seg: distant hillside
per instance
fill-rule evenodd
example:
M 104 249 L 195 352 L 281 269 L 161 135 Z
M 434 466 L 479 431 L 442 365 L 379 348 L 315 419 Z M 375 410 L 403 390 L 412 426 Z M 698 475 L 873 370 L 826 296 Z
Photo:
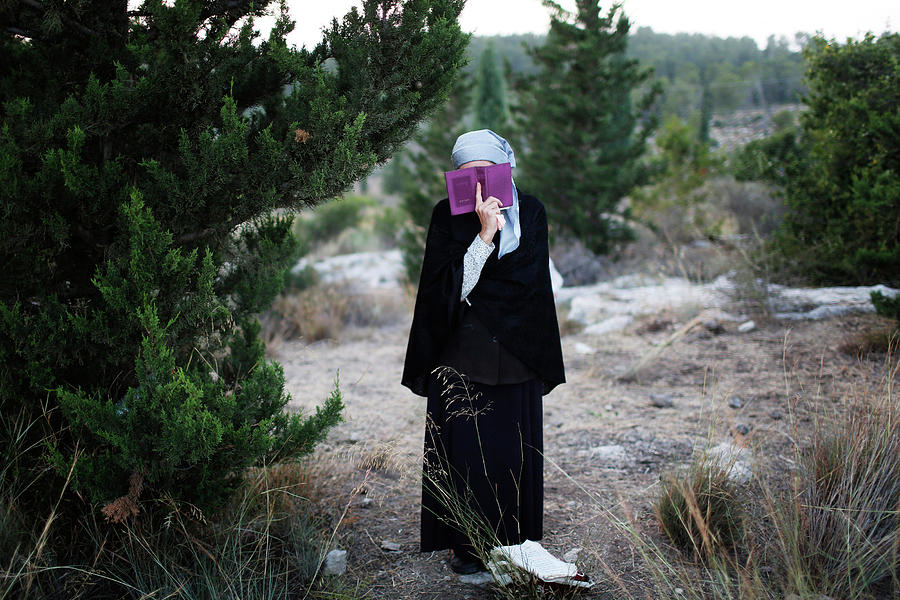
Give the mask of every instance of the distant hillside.
M 697 34 L 670 34 L 654 33 L 650 27 L 641 27 L 632 33 L 629 45 L 629 54 L 654 69 L 666 88 L 663 111 L 687 117 L 699 110 L 703 89 L 708 89 L 714 112 L 725 112 L 743 108 L 765 108 L 769 106 L 796 103 L 805 91 L 804 80 L 805 62 L 800 51 L 795 49 L 805 44 L 808 36 L 802 35 L 792 41 L 770 38 L 766 47 L 761 49 L 752 38 L 722 38 Z M 520 35 L 473 37 L 469 47 L 469 70 L 474 69 L 485 46 L 491 40 L 500 57 L 508 62 L 513 73 L 527 74 L 535 70 L 525 47 L 543 44 L 544 35 L 524 34 Z

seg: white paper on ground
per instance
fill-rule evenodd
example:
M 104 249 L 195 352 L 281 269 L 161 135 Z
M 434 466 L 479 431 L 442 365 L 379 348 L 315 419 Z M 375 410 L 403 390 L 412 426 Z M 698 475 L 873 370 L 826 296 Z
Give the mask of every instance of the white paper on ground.
M 545 582 L 582 587 L 593 587 L 593 582 L 579 574 L 575 564 L 565 562 L 554 557 L 537 542 L 527 540 L 521 544 L 509 546 L 498 546 L 491 550 L 488 567 L 496 580 L 500 585 L 508 585 L 512 580 L 517 569 L 530 574 Z

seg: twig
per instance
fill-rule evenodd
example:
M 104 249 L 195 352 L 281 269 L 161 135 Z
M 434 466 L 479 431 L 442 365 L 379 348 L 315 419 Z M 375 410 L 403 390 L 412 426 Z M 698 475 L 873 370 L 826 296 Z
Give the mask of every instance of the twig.
M 675 332 L 661 344 L 642 357 L 641 359 L 618 378 L 621 381 L 633 381 L 639 374 L 644 369 L 652 362 L 658 358 L 667 347 L 685 335 L 692 329 L 703 322 L 703 316 L 698 316 L 686 324 L 681 328 Z

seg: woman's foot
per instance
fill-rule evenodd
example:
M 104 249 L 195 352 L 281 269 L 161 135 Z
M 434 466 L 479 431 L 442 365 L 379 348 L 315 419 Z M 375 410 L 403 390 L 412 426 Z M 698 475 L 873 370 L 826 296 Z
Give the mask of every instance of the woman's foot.
M 477 557 L 461 552 L 452 552 L 451 556 L 450 565 L 451 570 L 458 574 L 463 575 L 473 574 L 477 572 L 485 570 L 484 564 Z

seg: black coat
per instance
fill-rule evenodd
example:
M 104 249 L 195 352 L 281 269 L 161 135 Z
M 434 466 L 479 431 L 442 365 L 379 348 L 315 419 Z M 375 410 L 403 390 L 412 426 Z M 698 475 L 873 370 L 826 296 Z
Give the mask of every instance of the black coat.
M 535 373 L 542 382 L 544 395 L 565 380 L 559 332 L 550 277 L 546 212 L 538 198 L 519 193 L 521 234 L 519 248 L 499 259 L 497 247 L 483 266 L 478 283 L 468 297 L 472 310 L 504 347 Z M 439 365 L 439 358 L 453 331 L 460 324 L 464 303 L 460 302 L 463 273 L 463 258 L 469 246 L 480 231 L 480 222 L 474 212 L 451 217 L 448 200 L 444 199 L 435 206 L 431 218 L 402 379 L 402 383 L 418 395 L 427 396 L 427 380 L 431 371 Z

